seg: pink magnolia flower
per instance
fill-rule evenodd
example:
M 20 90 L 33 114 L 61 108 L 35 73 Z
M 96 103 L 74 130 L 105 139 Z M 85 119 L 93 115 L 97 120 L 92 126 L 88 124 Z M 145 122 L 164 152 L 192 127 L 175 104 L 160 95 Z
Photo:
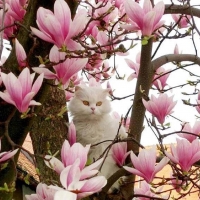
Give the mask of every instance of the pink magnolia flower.
M 6 162 L 8 160 L 12 157 L 17 153 L 18 149 L 14 149 L 16 150 L 5 152 L 1 152 L 0 155 L 0 163 Z M 1 138 L 0 140 L 0 151 L 1 149 Z
M 168 98 L 167 94 L 160 94 L 157 98 L 153 95 L 151 95 L 151 99 L 148 101 L 147 101 L 143 99 L 142 100 L 145 107 L 152 115 L 156 117 L 160 124 L 163 124 L 165 120 L 165 117 L 173 112 L 172 110 L 176 104 L 176 100 L 174 103 L 173 98 L 173 96 L 169 97 Z
M 36 22 L 38 26 L 39 30 L 33 27 L 31 27 L 33 34 L 46 41 L 54 44 L 59 48 L 67 48 L 71 50 L 80 49 L 81 47 L 78 43 L 74 42 L 71 38 L 78 34 L 84 27 L 88 20 L 87 19 L 87 14 L 85 10 L 81 10 L 77 13 L 76 14 L 73 21 L 72 22 L 71 16 L 71 12 L 67 3 L 63 0 L 56 0 L 54 4 L 54 13 L 50 10 L 40 7 L 37 12 L 37 18 Z
M 182 133 L 180 133 L 176 134 L 180 137 L 187 139 L 189 142 L 193 142 L 200 134 L 200 121 L 196 121 L 193 126 L 192 128 L 191 125 L 189 123 L 185 123 L 183 126 Z M 195 135 L 191 135 L 194 134 L 196 134 L 196 137 Z M 188 133 L 183 133 L 186 132 Z M 191 132 L 192 134 L 190 134 Z
M 0 21 L 3 21 L 4 23 L 4 27 L 8 27 L 4 29 L 4 39 L 8 39 L 9 41 L 9 37 L 13 36 L 16 29 L 16 26 L 12 26 L 10 25 L 14 24 L 14 20 L 10 15 L 3 13 L 3 9 L 0 9 Z M 7 3 L 6 6 L 7 11 L 9 7 Z M 4 19 L 1 18 L 4 16 Z
M 143 7 L 142 9 L 139 5 L 139 4 L 132 0 L 126 0 L 125 2 L 124 0 L 125 10 L 130 20 L 131 25 L 128 27 L 127 25 L 127 29 L 130 30 L 141 30 L 143 36 L 150 36 L 155 30 L 159 28 L 163 25 L 164 21 L 160 21 L 164 13 L 164 10 L 165 6 L 163 2 L 162 1 L 156 4 L 154 8 L 152 8 L 152 5 L 150 0 L 144 0 Z
M 34 105 L 41 105 L 40 103 L 33 100 L 32 99 L 37 93 L 40 88 L 42 84 L 43 78 L 43 74 L 41 74 L 35 81 L 33 85 L 33 81 L 35 74 L 36 73 L 30 74 L 29 68 L 24 68 L 22 72 L 20 74 L 18 78 L 11 72 L 12 73 L 6 74 L 5 74 L 1 72 L 1 77 L 4 84 L 6 88 L 6 91 L 2 92 L 0 92 L 0 97 L 5 101 L 9 103 L 14 105 L 19 111 L 23 113 L 27 111 L 29 106 Z
M 70 78 L 82 69 L 84 68 L 88 61 L 88 59 L 87 58 L 79 59 L 74 58 L 68 59 L 65 60 L 65 53 L 63 52 L 59 52 L 58 48 L 55 46 L 53 46 L 50 52 L 49 57 L 50 61 L 53 62 L 58 63 L 53 66 L 53 68 L 55 71 L 55 73 L 46 68 L 42 65 L 39 67 L 33 67 L 32 69 L 36 72 L 40 74 L 42 73 L 44 74 L 44 78 L 49 79 L 54 79 L 56 80 L 55 84 L 62 84 L 64 88 L 67 88 L 69 84 Z M 63 62 L 60 61 L 64 60 L 63 61 Z
M 79 164 L 78 159 L 77 161 L 73 163 L 73 164 L 67 167 L 61 172 L 60 177 L 60 181 L 63 187 L 68 191 L 70 191 L 76 193 L 78 198 L 79 199 L 83 198 L 92 194 L 98 192 L 106 185 L 107 181 L 105 177 L 103 176 L 98 176 L 83 180 L 82 179 L 82 173 L 79 167 Z
M 2 16 L 6 17 L 4 19 L 4 27 L 6 27 L 4 30 L 4 39 L 9 39 L 9 37 L 14 37 L 12 36 L 16 34 L 17 26 L 12 24 L 17 21 L 22 21 L 26 12 L 27 1 L 21 0 L 11 1 L 13 0 L 6 0 L 5 3 L 5 8 L 7 12 L 3 15 L 2 14 L 4 9 L 0 9 L 0 22 L 1 20 Z M 3 7 L 3 3 L 2 0 L 0 2 L 0 6 L 1 8 Z
M 167 87 L 167 83 L 166 83 L 168 78 L 170 74 L 171 73 L 167 73 L 171 70 L 166 70 L 162 67 L 159 67 L 156 71 L 154 78 L 153 85 L 156 86 L 157 89 L 159 90 L 163 90 L 166 85 Z
M 121 142 L 113 144 L 111 149 L 112 153 L 112 156 L 114 160 L 117 164 L 118 166 L 122 167 L 125 161 L 125 160 L 130 153 L 131 152 L 127 152 L 127 142 Z
M 20 66 L 21 67 L 25 67 L 26 65 L 26 57 L 27 59 L 26 53 L 23 47 L 16 38 L 15 41 L 15 48 L 17 60 Z
M 90 165 L 86 166 L 90 145 L 86 145 L 86 147 L 84 147 L 79 143 L 74 143 L 71 147 L 67 140 L 64 141 L 61 151 L 61 161 L 54 157 L 49 155 L 46 155 L 45 158 L 46 158 L 45 163 L 46 165 L 54 170 L 59 174 L 61 173 L 64 168 L 71 165 L 78 160 L 79 160 L 79 167 L 82 172 L 81 179 L 87 178 L 95 175 L 99 172 L 98 171 L 97 169 L 102 162 L 103 160 L 103 158 L 95 162 Z
M 152 182 L 153 179 L 156 173 L 160 171 L 168 163 L 169 159 L 166 157 L 164 157 L 156 166 L 156 147 L 154 147 L 150 149 L 142 149 L 139 153 L 138 158 L 132 151 L 130 155 L 132 164 L 133 164 L 134 168 L 125 166 L 123 168 L 133 174 L 135 174 L 145 179 L 148 183 Z
M 113 5 L 110 1 L 107 1 L 106 3 L 102 1 L 98 1 L 97 3 L 93 2 L 93 6 L 95 7 L 95 12 L 90 6 L 89 9 L 89 15 L 93 15 L 92 16 L 94 20 L 96 18 L 97 20 L 92 21 L 88 26 L 85 34 L 87 35 L 91 35 L 96 39 L 99 41 L 100 38 L 98 38 L 99 32 L 103 33 L 104 30 L 109 29 L 109 25 L 115 22 L 118 16 L 118 10 L 115 6 L 114 8 Z M 102 26 L 102 21 L 104 22 Z M 101 30 L 103 30 L 103 31 L 99 31 Z M 105 35 L 104 36 L 105 38 Z
M 171 153 L 165 152 L 168 158 L 173 162 L 179 165 L 181 169 L 185 172 L 188 172 L 194 163 L 200 160 L 200 146 L 199 141 L 200 140 L 196 139 L 191 142 L 185 139 L 178 139 L 177 137 L 177 144 L 176 148 L 172 143 L 170 147 L 171 149 Z
M 43 183 L 39 183 L 37 186 L 36 190 L 36 194 L 26 195 L 25 196 L 26 200 L 54 200 L 54 197 L 56 191 L 58 191 L 50 187 Z
M 174 177 L 171 173 L 171 181 L 170 179 L 171 184 L 175 190 L 179 193 L 182 189 L 181 186 L 183 185 L 183 181 L 179 179 L 177 178 L 179 177 Z
M 101 57 L 103 56 L 99 54 L 94 54 L 92 55 L 91 55 L 86 66 L 86 69 L 91 71 L 95 69 L 99 69 L 103 64 L 104 60 L 105 59 Z
M 84 147 L 79 143 L 75 143 L 71 146 L 70 146 L 68 141 L 66 139 L 65 142 L 63 144 L 61 151 L 61 156 L 62 162 L 63 162 L 65 167 L 73 164 L 78 157 L 80 160 L 80 164 L 79 166 L 81 170 L 85 167 L 87 160 L 88 153 L 90 148 L 90 145 L 86 145 L 86 147 Z
M 8 12 L 7 14 L 13 17 L 15 21 L 22 21 L 26 12 L 26 9 L 25 9 L 27 6 L 27 1 L 23 0 L 18 0 L 12 1 L 14 0 L 9 0 L 8 3 L 9 7 Z
M 142 181 L 141 183 L 141 187 L 140 188 L 136 188 L 135 186 L 134 190 L 134 194 L 137 194 L 135 195 L 139 194 L 151 197 L 155 197 L 157 196 L 153 193 L 152 192 L 150 186 L 146 181 Z M 150 198 L 141 197 L 137 197 L 137 200 L 147 200 Z
M 114 4 L 117 9 L 118 7 L 118 16 L 121 17 L 125 14 L 124 4 L 124 0 L 116 0 L 112 3 Z
M 79 166 L 81 170 L 85 167 L 87 160 L 88 153 L 90 148 L 90 145 L 86 145 L 86 147 L 83 146 L 79 143 L 74 143 L 71 147 L 67 140 L 65 140 L 62 146 L 61 151 L 61 161 L 54 157 L 48 155 L 44 157 L 47 159 L 49 159 L 49 161 L 45 161 L 45 164 L 49 167 L 53 169 L 58 173 L 60 174 L 63 169 L 68 166 L 73 164 L 77 159 L 77 158 L 80 159 L 80 166 Z
M 161 195 L 163 193 L 162 188 L 163 190 L 163 187 L 159 187 L 155 189 L 156 188 L 151 188 L 149 184 L 145 181 L 142 181 L 141 184 L 140 188 L 134 188 L 134 193 L 136 196 L 139 195 L 144 195 L 148 197 L 146 197 L 140 196 L 135 199 L 140 200 L 146 200 L 155 199 L 153 198 L 158 199 L 156 198 L 163 199 L 167 199 L 165 200 L 169 199 L 169 194 Z M 160 195 L 157 195 L 158 194 Z
M 187 28 L 189 25 L 189 21 L 191 18 L 191 16 L 189 15 L 185 15 L 173 14 L 171 15 L 175 22 L 178 23 L 178 27 L 181 28 Z
M 129 81 L 133 80 L 133 79 L 138 77 L 140 65 L 140 53 L 138 53 L 136 57 L 136 63 L 131 60 L 127 58 L 126 57 L 125 61 L 129 67 L 135 71 L 135 72 L 130 75 L 127 80 Z
M 76 144 L 76 129 L 74 124 L 73 121 L 72 121 L 69 126 L 68 131 L 68 140 L 71 147 L 75 142 Z

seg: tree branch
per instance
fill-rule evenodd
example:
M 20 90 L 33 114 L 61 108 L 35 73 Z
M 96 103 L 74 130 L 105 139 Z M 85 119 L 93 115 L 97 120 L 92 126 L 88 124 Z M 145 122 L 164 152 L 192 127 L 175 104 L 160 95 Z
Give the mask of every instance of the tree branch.
M 167 63 L 172 62 L 178 62 L 189 61 L 194 63 L 195 64 L 200 65 L 200 58 L 198 56 L 190 54 L 181 54 L 177 55 L 173 54 L 168 54 L 163 56 L 162 56 L 152 61 L 152 69 L 154 72 L 161 66 Z

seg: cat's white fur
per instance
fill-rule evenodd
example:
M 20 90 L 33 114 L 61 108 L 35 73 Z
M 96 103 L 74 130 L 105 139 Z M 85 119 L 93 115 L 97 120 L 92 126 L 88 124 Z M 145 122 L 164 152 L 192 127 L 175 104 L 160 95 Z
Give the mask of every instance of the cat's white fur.
M 68 108 L 73 118 L 73 121 L 75 125 L 77 133 L 77 141 L 84 145 L 89 144 L 93 145 L 96 144 L 100 144 L 95 146 L 91 147 L 89 157 L 91 160 L 95 160 L 99 158 L 103 153 L 106 148 L 110 145 L 115 138 L 118 133 L 119 138 L 123 138 L 127 136 L 124 126 L 119 129 L 119 121 L 110 114 L 111 110 L 111 105 L 109 100 L 107 99 L 109 91 L 108 89 L 103 89 L 99 86 L 89 87 L 85 85 L 81 85 L 76 87 L 75 95 L 69 103 Z M 110 151 L 101 169 L 101 173 L 108 179 L 113 173 L 119 169 L 112 158 Z M 89 105 L 84 105 L 83 101 L 89 102 Z M 102 105 L 98 106 L 97 103 L 102 101 Z

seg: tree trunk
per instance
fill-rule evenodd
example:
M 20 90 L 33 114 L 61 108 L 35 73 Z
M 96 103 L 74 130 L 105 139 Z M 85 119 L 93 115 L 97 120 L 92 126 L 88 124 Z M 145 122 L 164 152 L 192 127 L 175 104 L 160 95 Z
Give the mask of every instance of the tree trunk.
M 151 64 L 152 44 L 153 42 L 151 38 L 146 45 L 142 45 L 141 50 L 141 57 L 139 73 L 136 86 L 135 94 L 133 102 L 133 106 L 131 116 L 130 125 L 129 130 L 130 128 L 129 136 L 133 138 L 140 143 L 143 127 L 145 112 L 146 110 L 142 102 L 142 98 L 147 97 L 152 83 L 152 80 L 154 72 L 152 70 Z M 135 177 L 134 175 L 130 175 L 127 180 L 129 183 L 123 188 L 124 192 L 123 193 L 124 195 L 126 200 L 132 199 L 133 193 L 134 183 Z M 128 151 L 132 150 L 136 155 L 139 151 L 139 145 L 133 142 L 128 142 Z
M 35 109 L 38 116 L 25 119 L 20 119 L 20 113 L 16 111 L 9 124 L 9 135 L 13 142 L 18 145 L 22 145 L 27 134 L 31 129 L 31 135 L 33 143 L 33 146 L 35 153 L 40 155 L 47 154 L 47 142 L 49 142 L 50 148 L 53 153 L 58 150 L 59 150 L 67 134 L 67 129 L 65 124 L 68 119 L 67 117 L 57 117 L 52 120 L 45 120 L 45 114 L 57 114 L 65 103 L 65 99 L 64 92 L 55 87 L 51 87 L 47 84 L 43 84 L 41 91 L 36 97 L 36 100 L 44 104 L 40 108 Z M 52 44 L 42 41 L 38 39 L 36 43 L 30 34 L 30 26 L 36 27 L 36 16 L 37 10 L 40 6 L 52 10 L 55 0 L 35 0 L 33 1 L 29 1 L 29 3 L 22 27 L 20 27 L 17 37 L 24 48 L 27 54 L 28 63 L 30 68 L 39 65 L 38 56 L 44 57 L 48 55 Z M 7 183 L 9 189 L 15 185 L 16 175 L 16 163 L 19 155 L 15 156 L 15 161 L 10 161 L 7 167 L 0 171 L 0 187 L 3 187 L 4 183 Z M 6 127 L 4 123 L 13 111 L 13 106 L 4 104 L 6 103 L 0 100 L 0 138 L 4 135 Z M 8 72 L 12 71 L 13 73 L 18 74 L 20 70 L 16 58 L 14 47 L 9 57 L 9 58 L 4 65 Z M 45 168 L 43 159 L 36 157 L 36 162 L 41 174 L 43 174 L 42 179 L 46 180 L 50 172 Z M 13 191 L 8 192 L 2 191 L 0 189 L 0 200 L 12 200 Z M 11 149 L 11 145 L 4 136 L 2 139 L 1 151 L 7 151 Z M 75 2 L 71 6 L 71 11 L 72 9 L 74 14 L 77 6 Z

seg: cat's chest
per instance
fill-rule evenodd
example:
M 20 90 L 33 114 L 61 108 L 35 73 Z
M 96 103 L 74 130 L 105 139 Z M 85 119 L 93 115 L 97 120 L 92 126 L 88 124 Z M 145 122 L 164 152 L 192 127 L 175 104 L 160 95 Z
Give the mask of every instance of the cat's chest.
M 97 142 L 103 141 L 110 138 L 114 138 L 113 137 L 109 131 L 109 123 L 105 122 L 91 122 L 76 122 L 75 120 L 74 124 L 75 123 L 77 134 L 77 140 L 82 143 L 89 144 L 89 143 L 92 144 L 99 143 Z
M 97 135 L 97 133 L 101 135 L 106 129 L 106 125 L 109 125 L 106 123 L 102 123 L 94 122 L 96 123 L 86 122 L 80 122 L 76 123 L 75 121 L 75 124 L 78 134 L 85 135 L 85 136 L 90 135 L 90 136 L 95 135 Z

